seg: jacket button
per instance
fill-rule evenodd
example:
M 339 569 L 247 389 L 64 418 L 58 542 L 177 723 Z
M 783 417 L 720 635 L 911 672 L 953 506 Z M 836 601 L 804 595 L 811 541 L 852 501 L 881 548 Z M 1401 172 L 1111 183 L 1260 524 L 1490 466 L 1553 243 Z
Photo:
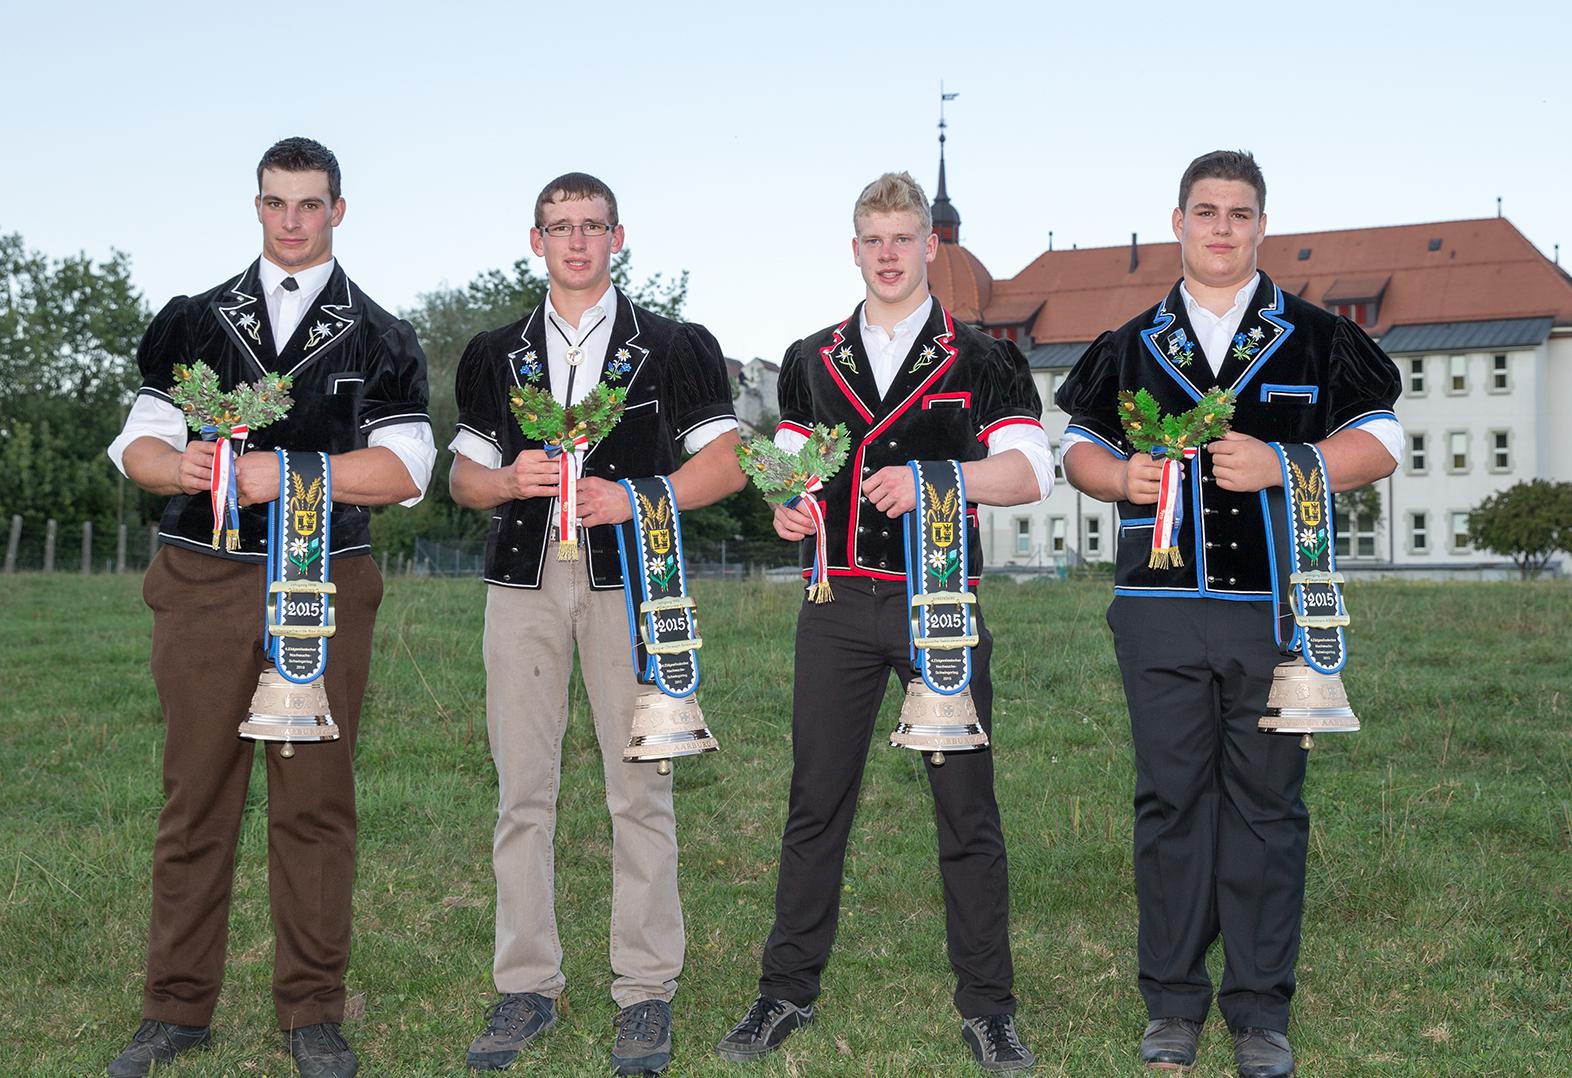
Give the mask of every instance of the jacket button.
M 1230 542 L 1229 547 L 1232 550 L 1238 550 L 1238 542 Z
M 511 575 L 509 574 L 503 574 L 503 581 L 511 581 Z
M 1203 515 L 1212 515 L 1220 511 L 1210 508 L 1203 507 Z
M 614 464 L 610 464 L 607 469 L 611 472 L 617 471 L 617 466 Z
M 896 440 L 889 440 L 887 443 L 888 448 L 893 449 L 897 447 L 898 443 Z
M 1209 483 L 1213 481 L 1212 476 L 1203 475 L 1200 480 L 1204 483 Z
M 515 519 L 515 525 L 522 527 L 523 523 L 522 519 Z
M 1210 541 L 1206 541 L 1204 545 L 1206 549 L 1211 549 L 1215 548 L 1217 544 Z
M 1216 579 L 1213 575 L 1208 575 L 1206 579 L 1207 579 L 1208 584 L 1214 583 Z
M 867 476 L 871 474 L 872 470 L 871 466 L 865 465 L 862 468 L 862 475 Z
M 1236 507 L 1232 507 L 1230 510 L 1230 515 L 1235 516 L 1239 515 L 1240 510 Z
M 879 563 L 881 568 L 887 568 L 887 561 L 882 559 Z
M 1229 585 L 1233 585 L 1236 584 L 1236 578 L 1232 577 L 1229 577 L 1228 580 Z
M 510 548 L 511 553 L 515 554 L 519 553 L 519 549 L 516 545 Z
M 867 529 L 865 526 L 858 525 L 858 533 L 862 534 L 866 533 Z
M 889 532 L 886 528 L 885 530 L 881 530 L 881 537 L 885 538 L 889 538 Z

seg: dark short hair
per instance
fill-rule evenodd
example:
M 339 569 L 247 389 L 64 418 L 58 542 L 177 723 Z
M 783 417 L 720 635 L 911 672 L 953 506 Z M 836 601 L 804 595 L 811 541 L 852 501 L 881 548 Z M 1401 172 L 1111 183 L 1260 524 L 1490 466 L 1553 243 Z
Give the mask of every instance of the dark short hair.
M 1261 170 L 1250 151 L 1235 151 L 1217 150 L 1198 157 L 1187 167 L 1180 181 L 1178 208 L 1182 211 L 1186 208 L 1194 182 L 1204 179 L 1218 179 L 1250 183 L 1255 189 L 1258 200 L 1258 209 L 1264 213 L 1266 197 L 1266 184 Z
M 330 198 L 336 202 L 341 196 L 341 171 L 335 155 L 318 141 L 302 137 L 290 137 L 277 142 L 264 153 L 257 167 L 257 181 L 260 194 L 263 171 L 270 169 L 291 172 L 321 171 L 327 175 Z
M 571 172 L 555 178 L 543 188 L 536 200 L 534 212 L 534 227 L 539 228 L 545 224 L 544 214 L 546 205 L 551 202 L 578 199 L 603 198 L 607 203 L 610 220 L 606 223 L 613 227 L 619 224 L 617 200 L 610 188 L 599 179 L 586 173 Z

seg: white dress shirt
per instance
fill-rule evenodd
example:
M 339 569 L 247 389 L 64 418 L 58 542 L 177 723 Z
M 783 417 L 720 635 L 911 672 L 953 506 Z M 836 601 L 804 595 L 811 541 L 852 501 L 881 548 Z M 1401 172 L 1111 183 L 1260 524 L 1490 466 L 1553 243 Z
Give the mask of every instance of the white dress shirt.
M 1203 355 L 1215 376 L 1230 353 L 1230 346 L 1248 309 L 1249 303 L 1259 285 L 1261 275 L 1257 272 L 1237 291 L 1233 305 L 1222 315 L 1214 314 L 1193 297 L 1184 281 L 1180 282 L 1180 292 L 1190 322 Z M 1395 461 L 1400 462 L 1405 439 L 1401 423 L 1394 419 L 1376 419 L 1361 425 L 1359 429 L 1377 438 Z M 1061 460 L 1072 445 L 1088 439 L 1067 430 L 1060 442 Z
M 281 351 L 328 281 L 335 264 L 334 259 L 295 274 L 299 288 L 292 293 L 281 286 L 288 273 L 264 257 L 260 261 L 259 272 L 277 352 Z M 117 469 L 125 475 L 123 454 L 132 442 L 142 437 L 151 437 L 181 452 L 187 443 L 187 422 L 180 408 L 165 400 L 140 393 L 135 399 L 121 432 L 106 450 Z M 368 447 L 388 448 L 402 462 L 419 493 L 399 503 L 409 508 L 422 501 L 435 464 L 436 448 L 429 422 L 390 424 L 373 430 L 368 437 Z
M 617 292 L 610 284 L 595 303 L 583 312 L 576 325 L 558 313 L 550 290 L 545 301 L 547 366 L 552 394 L 557 402 L 566 406 L 582 401 L 601 378 L 616 318 Z M 447 448 L 487 468 L 499 468 L 503 463 L 500 450 L 487 440 L 470 431 L 460 429 Z M 739 426 L 733 416 L 715 418 L 694 428 L 683 439 L 684 449 L 691 454 L 696 453 L 720 435 Z M 582 353 L 577 364 L 569 363 L 569 351 L 576 348 Z M 572 373 L 572 400 L 566 398 Z

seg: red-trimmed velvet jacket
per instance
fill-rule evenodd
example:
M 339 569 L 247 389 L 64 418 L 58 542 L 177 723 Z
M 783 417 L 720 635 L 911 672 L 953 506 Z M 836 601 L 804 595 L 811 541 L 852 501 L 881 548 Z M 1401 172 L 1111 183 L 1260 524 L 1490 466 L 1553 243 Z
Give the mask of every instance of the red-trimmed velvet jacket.
M 845 321 L 795 342 L 786 352 L 779 380 L 780 427 L 806 434 L 813 424 L 847 424 L 853 450 L 845 466 L 818 492 L 825 509 L 829 574 L 905 579 L 905 539 L 901 522 L 876 510 L 861 492 L 861 482 L 883 467 L 918 460 L 978 460 L 988 455 L 987 442 L 994 432 L 1013 423 L 1040 424 L 1041 403 L 1024 356 L 1013 343 L 995 339 L 954 319 L 937 303 L 886 394 L 881 398 L 860 336 L 860 305 Z M 968 576 L 975 581 L 982 563 L 974 503 L 967 506 L 969 553 Z M 814 542 L 802 543 L 802 566 L 812 566 Z

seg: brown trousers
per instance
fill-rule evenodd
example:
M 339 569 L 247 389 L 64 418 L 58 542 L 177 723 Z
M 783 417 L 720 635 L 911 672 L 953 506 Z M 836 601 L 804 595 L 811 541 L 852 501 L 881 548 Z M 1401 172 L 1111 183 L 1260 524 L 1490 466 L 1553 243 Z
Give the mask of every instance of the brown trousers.
M 154 614 L 151 666 L 166 723 L 163 776 L 166 799 L 154 846 L 151 921 L 143 1017 L 187 1025 L 209 1025 L 222 984 L 236 848 L 256 744 L 236 736 L 261 672 L 269 665 L 264 649 L 264 568 L 164 545 L 145 574 L 144 599 Z M 337 632 L 329 641 L 326 685 L 331 713 L 341 732 L 338 741 L 297 745 L 294 758 L 282 759 L 277 743 L 267 743 L 269 892 L 275 939 L 273 994 L 280 1029 L 342 1020 L 349 952 L 356 827 L 352 758 L 370 659 L 374 618 L 382 596 L 382 579 L 370 556 L 352 556 L 333 562 Z

